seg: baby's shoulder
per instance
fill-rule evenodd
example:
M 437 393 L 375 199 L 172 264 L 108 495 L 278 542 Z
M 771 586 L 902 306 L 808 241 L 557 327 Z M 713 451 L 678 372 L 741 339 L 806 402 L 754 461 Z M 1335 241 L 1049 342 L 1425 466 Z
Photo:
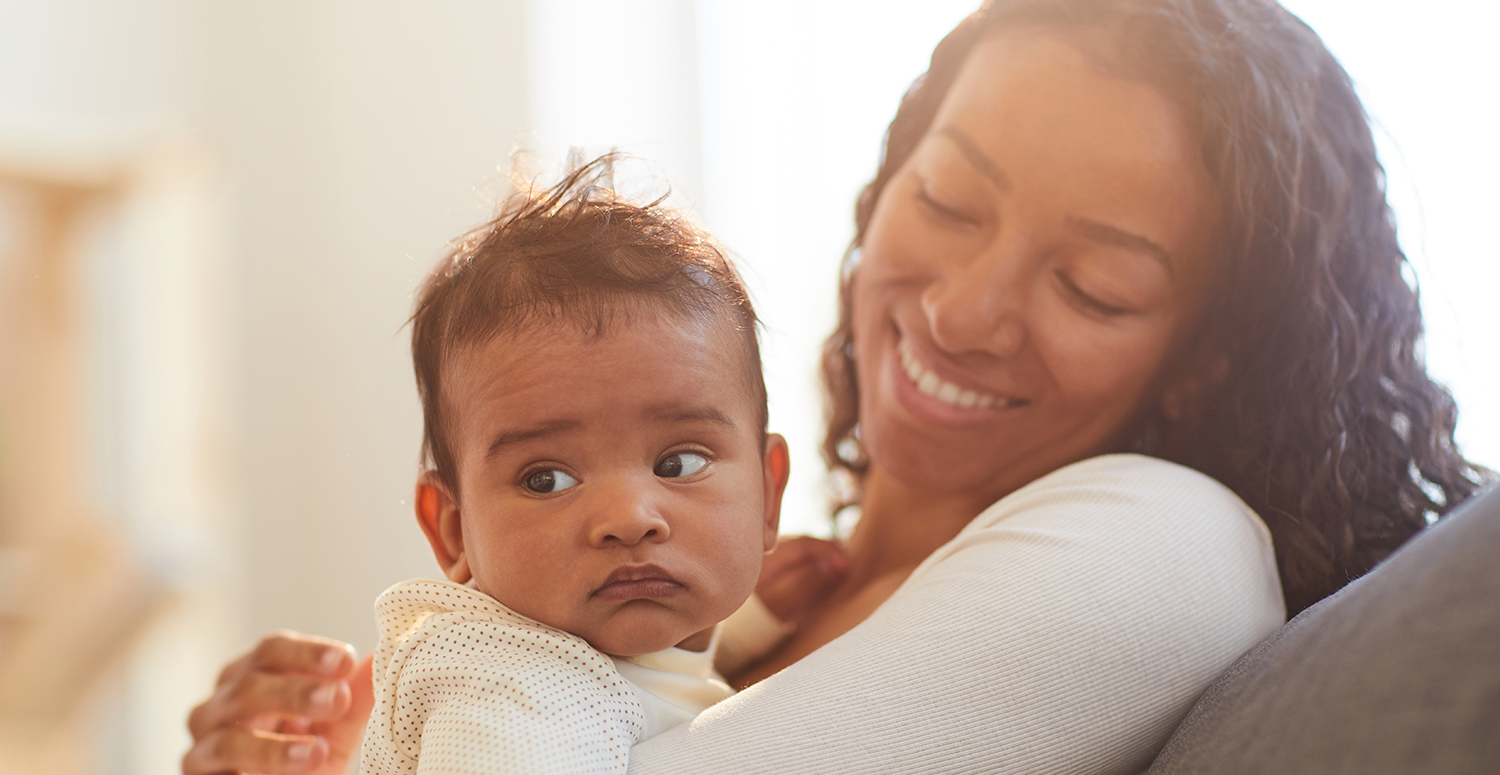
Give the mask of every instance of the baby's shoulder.
M 405 660 L 461 662 L 490 661 L 525 667 L 554 663 L 594 666 L 613 662 L 578 636 L 518 614 L 493 598 L 473 588 L 440 579 L 420 579 L 394 584 L 377 599 L 376 608 L 383 644 L 411 652 Z
M 615 761 L 645 734 L 644 714 L 639 699 L 609 657 L 576 636 L 521 616 L 476 590 L 438 580 L 424 580 L 392 586 L 377 602 L 384 631 L 375 664 L 376 703 L 371 722 L 378 738 L 407 757 L 447 761 L 484 759 L 488 770 L 525 760 L 534 766 L 519 768 L 527 772 L 580 771 L 559 765 L 585 754 L 590 760 Z
M 574 671 L 582 673 L 614 672 L 613 661 L 576 635 L 527 620 L 469 610 L 433 613 L 412 636 L 413 652 L 407 662 L 455 664 L 465 669 L 489 666 L 500 667 L 512 675 Z
M 381 649 L 389 678 L 395 680 L 403 693 L 498 693 L 524 706 L 555 705 L 589 697 L 630 698 L 633 694 L 610 658 L 579 637 L 515 613 L 481 592 L 441 580 L 422 580 L 395 585 L 377 601 L 383 626 Z

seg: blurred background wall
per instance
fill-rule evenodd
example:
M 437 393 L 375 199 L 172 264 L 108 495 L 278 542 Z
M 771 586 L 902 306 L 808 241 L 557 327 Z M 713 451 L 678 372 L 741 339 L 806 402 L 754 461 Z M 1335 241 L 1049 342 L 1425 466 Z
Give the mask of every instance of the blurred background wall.
M 570 145 L 623 148 L 653 160 L 682 202 L 738 252 L 764 318 L 773 425 L 791 438 L 795 467 L 783 528 L 824 534 L 814 367 L 819 339 L 831 327 L 837 261 L 850 236 L 853 197 L 873 170 L 885 124 L 936 41 L 974 2 L 646 0 L 211 0 L 0 0 L 0 470 L 0 658 L 0 772 L 156 773 L 173 771 L 187 741 L 183 721 L 223 661 L 274 626 L 305 630 L 372 647 L 371 601 L 391 582 L 436 571 L 409 513 L 420 425 L 402 328 L 413 288 L 449 239 L 483 220 L 502 191 L 509 152 L 519 145 L 560 160 Z M 1432 370 L 1453 386 L 1461 405 L 1460 439 L 1481 463 L 1500 464 L 1500 306 L 1491 302 L 1500 256 L 1488 226 L 1499 203 L 1491 38 L 1498 12 L 1457 0 L 1432 0 L 1417 12 L 1389 0 L 1297 0 L 1293 4 L 1344 59 L 1377 121 L 1405 242 L 1423 286 Z

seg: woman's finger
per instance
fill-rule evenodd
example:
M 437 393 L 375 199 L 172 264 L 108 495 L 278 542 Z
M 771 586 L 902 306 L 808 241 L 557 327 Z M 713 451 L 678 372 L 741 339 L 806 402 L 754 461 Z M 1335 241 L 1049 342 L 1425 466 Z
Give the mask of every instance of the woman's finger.
M 348 761 L 358 756 L 362 735 L 374 704 L 371 667 L 373 653 L 362 658 L 348 677 L 348 682 L 351 692 L 351 702 L 347 710 L 342 716 L 313 725 L 312 730 L 328 741 L 331 760 Z
M 768 555 L 763 566 L 762 579 L 768 579 L 798 565 L 812 565 L 827 579 L 839 579 L 847 569 L 847 559 L 841 546 L 836 542 L 805 536 L 797 536 L 782 539 L 773 552 Z
M 316 772 L 327 761 L 328 747 L 326 742 L 316 737 L 257 733 L 227 726 L 199 739 L 182 760 L 182 775 L 204 775 L 241 772 L 264 773 L 268 775 L 305 775 Z
M 339 641 L 287 631 L 279 631 L 264 637 L 249 654 L 251 669 L 262 672 L 281 673 L 296 673 L 321 676 L 342 677 L 352 669 L 357 658 L 354 648 L 350 645 Z
M 251 650 L 225 667 L 218 676 L 218 685 L 235 682 L 251 672 L 264 672 L 343 677 L 353 666 L 357 657 L 353 647 L 340 641 L 283 630 L 268 634 Z
M 221 727 L 252 727 L 256 720 L 271 717 L 295 717 L 316 720 L 336 718 L 346 713 L 351 703 L 351 691 L 347 681 L 249 671 L 237 680 L 221 684 L 213 696 L 193 710 L 189 717 L 189 729 L 195 739 L 206 737 Z

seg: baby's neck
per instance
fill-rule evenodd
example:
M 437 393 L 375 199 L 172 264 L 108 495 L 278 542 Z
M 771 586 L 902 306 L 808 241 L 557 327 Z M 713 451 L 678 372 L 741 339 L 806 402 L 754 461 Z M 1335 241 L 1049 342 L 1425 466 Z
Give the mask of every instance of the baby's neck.
M 715 627 L 709 627 L 690 636 L 677 644 L 675 647 L 681 649 L 692 652 L 699 653 L 707 650 L 711 644 Z

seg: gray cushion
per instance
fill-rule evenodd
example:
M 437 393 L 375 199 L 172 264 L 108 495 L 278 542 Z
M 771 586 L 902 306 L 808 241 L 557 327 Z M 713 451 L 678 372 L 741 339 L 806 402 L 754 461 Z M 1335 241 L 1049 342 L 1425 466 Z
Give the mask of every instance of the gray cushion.
M 1500 773 L 1500 490 L 1491 489 L 1420 534 L 1371 573 L 1295 618 L 1235 663 L 1203 695 L 1150 768 L 1150 774 L 1211 773 L 1218 775 L 1328 773 Z

